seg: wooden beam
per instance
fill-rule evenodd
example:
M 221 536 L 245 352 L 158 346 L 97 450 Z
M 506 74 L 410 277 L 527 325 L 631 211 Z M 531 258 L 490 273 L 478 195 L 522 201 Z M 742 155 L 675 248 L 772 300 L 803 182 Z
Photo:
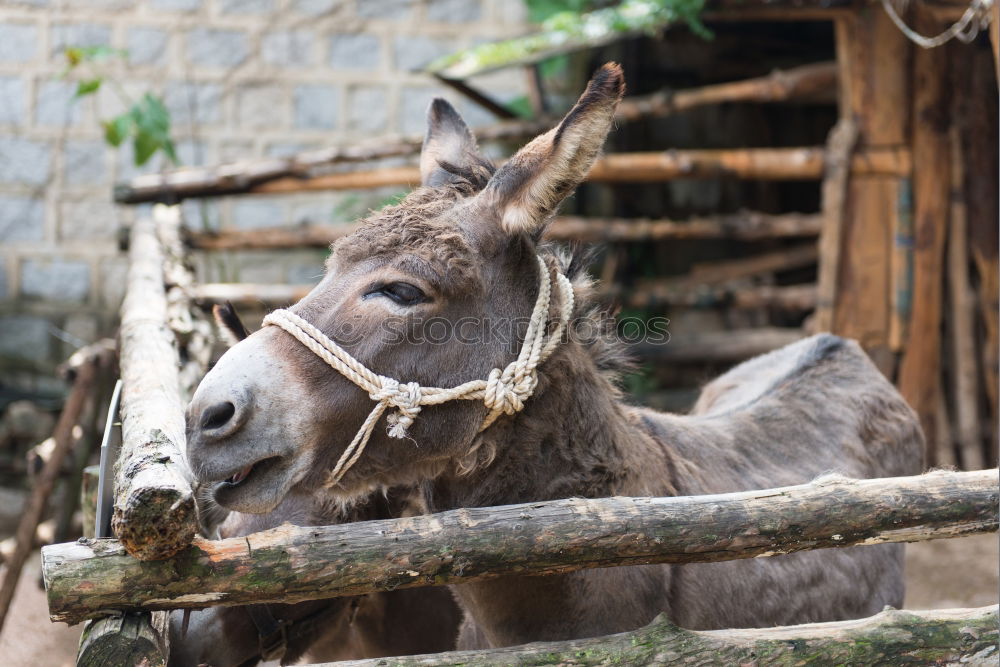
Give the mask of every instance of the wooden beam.
M 163 265 L 164 257 L 152 220 L 140 220 L 132 228 L 126 295 L 121 308 L 121 349 L 123 442 L 116 467 L 113 530 L 131 554 L 138 559 L 166 558 L 187 546 L 197 531 L 195 500 L 188 480 L 182 453 L 185 443 L 185 428 L 178 374 L 179 361 L 174 334 L 167 325 L 168 309 L 164 286 Z
M 303 179 L 317 176 L 337 165 L 374 161 L 396 157 L 410 157 L 419 153 L 422 143 L 422 135 L 363 142 L 353 146 L 316 150 L 285 158 L 270 158 L 258 161 L 244 161 L 212 167 L 190 167 L 135 177 L 130 182 L 116 185 L 114 197 L 120 203 L 138 203 L 156 201 L 171 203 L 187 198 L 242 193 L 264 182 L 282 177 Z M 766 76 L 686 90 L 667 91 L 627 98 L 621 102 L 616 114 L 616 122 L 623 123 L 651 116 L 664 116 L 706 105 L 727 102 L 782 102 L 795 99 L 824 100 L 836 91 L 836 73 L 834 63 L 816 63 L 786 70 L 777 70 Z M 559 117 L 543 117 L 537 119 L 508 121 L 477 129 L 476 136 L 480 142 L 521 140 L 546 132 L 559 122 Z
M 587 568 L 638 564 L 710 562 L 777 555 L 811 549 L 916 541 L 998 530 L 997 469 L 972 472 L 936 472 L 920 476 L 859 480 L 828 476 L 806 484 L 775 489 L 688 497 L 571 499 L 482 508 L 469 508 L 399 519 L 313 527 L 284 526 L 247 536 L 215 541 L 200 539 L 169 561 L 138 561 L 113 540 L 84 540 L 42 548 L 42 562 L 51 620 L 77 622 L 109 610 L 155 610 L 279 602 L 285 603 L 402 588 L 470 582 L 512 575 L 545 575 Z
M 4 559 L 5 568 L 0 587 L 0 631 L 3 626 L 17 587 L 23 565 L 35 547 L 36 532 L 45 512 L 63 462 L 75 440 L 72 432 L 79 422 L 90 393 L 96 384 L 100 361 L 96 357 L 80 366 L 66 402 L 61 412 L 52 437 L 54 445 L 41 471 L 36 477 L 27 503 L 20 516 L 15 534 L 17 544 L 12 554 Z
M 891 174 L 859 170 L 852 162 L 845 198 L 831 331 L 858 340 L 883 372 L 890 378 L 894 376 L 895 357 L 890 347 L 891 261 L 901 181 L 910 175 L 910 165 Z M 911 45 L 879 7 L 871 7 L 836 20 L 835 30 L 841 89 L 840 114 L 842 119 L 853 119 L 858 129 L 857 154 L 863 154 L 885 147 L 908 145 L 910 140 L 910 80 L 909 57 Z
M 311 666 L 322 667 L 460 667 L 470 665 L 514 666 L 543 665 L 573 665 L 579 667 L 597 667 L 607 665 L 752 665 L 763 664 L 789 666 L 807 664 L 838 665 L 895 664 L 904 655 L 908 661 L 923 664 L 971 664 L 995 659 L 998 640 L 998 606 L 980 608 L 916 611 L 887 609 L 870 618 L 794 626 L 734 630 L 692 631 L 674 626 L 663 613 L 648 625 L 637 630 L 604 637 L 555 642 L 539 642 L 521 646 L 405 657 L 367 659 Z
M 942 305 L 945 242 L 949 219 L 951 179 L 951 148 L 948 134 L 950 97 L 947 52 L 943 49 L 917 49 L 914 55 L 913 128 L 914 259 L 913 264 L 913 293 L 917 295 L 913 302 L 909 326 L 910 336 L 903 354 L 898 381 L 900 392 L 917 413 L 928 440 L 929 464 L 934 465 L 935 444 L 931 440 L 937 432 L 935 425 L 937 397 L 941 383 L 940 355 L 941 351 Z M 916 5 L 915 28 L 926 33 L 931 26 Z
M 572 216 L 557 217 L 545 230 L 544 238 L 557 241 L 579 241 L 592 243 L 637 242 L 694 239 L 731 239 L 747 241 L 816 236 L 820 227 L 820 215 L 795 213 L 775 215 L 753 212 L 696 218 L 680 221 L 637 218 L 596 218 Z M 336 225 L 306 225 L 251 229 L 225 229 L 207 232 L 185 229 L 185 241 L 192 248 L 209 250 L 279 249 L 329 246 L 332 242 L 357 230 L 358 223 Z
M 670 336 L 669 340 L 659 345 L 643 341 L 628 347 L 631 352 L 644 360 L 660 363 L 669 362 L 674 364 L 707 363 L 705 362 L 726 364 L 737 363 L 780 348 L 802 339 L 808 334 L 799 328 L 761 327 L 761 328 L 708 331 L 689 336 Z

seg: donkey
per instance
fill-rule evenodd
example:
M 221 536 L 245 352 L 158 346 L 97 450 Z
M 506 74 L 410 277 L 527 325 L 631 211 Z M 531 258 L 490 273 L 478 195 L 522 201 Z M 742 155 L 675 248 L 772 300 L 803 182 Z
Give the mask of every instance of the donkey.
M 421 490 L 429 511 L 576 497 L 691 495 L 721 493 L 803 483 L 829 471 L 859 478 L 914 474 L 921 468 L 923 439 L 914 413 L 856 344 L 824 333 L 740 365 L 706 387 L 693 415 L 665 414 L 625 404 L 616 383 L 626 356 L 611 337 L 594 334 L 608 328 L 595 304 L 594 290 L 576 262 L 538 240 L 556 208 L 584 178 L 605 140 L 625 85 L 621 68 L 611 62 L 596 73 L 581 98 L 556 128 L 534 139 L 497 170 L 480 154 L 472 134 L 452 107 L 442 100 L 432 102 L 420 164 L 423 184 L 397 205 L 372 213 L 355 233 L 334 244 L 324 278 L 306 297 L 226 353 L 202 382 L 188 408 L 188 453 L 193 472 L 223 506 L 244 512 L 269 512 L 290 493 L 349 500 L 396 484 Z M 465 614 L 459 648 L 476 648 L 596 636 L 636 629 L 664 611 L 679 626 L 694 629 L 766 626 L 862 617 L 903 601 L 902 547 L 879 545 L 710 564 L 630 566 L 546 576 L 515 576 L 451 587 Z M 521 322 L 530 316 L 533 325 L 516 327 L 515 337 L 483 336 L 472 346 L 462 322 Z M 454 328 L 448 340 L 421 334 L 431 320 Z
M 250 667 L 264 661 L 276 660 L 290 665 L 305 657 L 312 663 L 449 651 L 455 647 L 461 614 L 451 595 L 443 589 L 414 589 L 298 603 L 209 608 L 192 612 L 173 612 L 170 621 L 170 667 L 205 665 L 213 667 Z M 321 525 L 409 516 L 423 511 L 421 495 L 407 489 L 390 489 L 350 504 L 332 503 L 301 495 L 289 495 L 271 512 L 261 515 L 227 512 L 208 497 L 200 497 L 199 508 L 204 534 L 219 538 L 243 536 L 289 523 L 295 525 Z M 212 307 L 221 338 L 232 346 L 250 335 L 231 302 Z

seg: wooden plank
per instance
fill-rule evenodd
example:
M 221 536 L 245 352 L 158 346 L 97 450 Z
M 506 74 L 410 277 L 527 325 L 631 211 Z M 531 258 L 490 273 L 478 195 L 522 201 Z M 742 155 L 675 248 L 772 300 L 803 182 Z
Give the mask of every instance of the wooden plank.
M 941 378 L 940 356 L 941 352 L 942 304 L 945 241 L 948 227 L 951 182 L 950 171 L 949 111 L 950 97 L 947 54 L 945 49 L 918 49 L 914 56 L 913 128 L 914 252 L 913 292 L 919 296 L 914 299 L 909 326 L 910 335 L 901 361 L 898 385 L 903 396 L 917 412 L 928 441 L 929 464 L 933 465 L 935 444 L 931 440 L 937 432 L 935 425 L 937 394 L 940 390 Z M 926 32 L 933 29 L 922 16 L 917 6 L 915 28 Z
M 860 172 L 852 166 L 844 207 L 844 215 L 832 326 L 834 333 L 859 340 L 883 372 L 891 378 L 894 374 L 895 357 L 890 348 L 891 259 L 893 251 L 892 231 L 897 227 L 896 219 L 900 180 L 909 176 L 907 168 L 890 175 Z M 838 20 L 835 25 L 841 89 L 841 118 L 854 118 L 858 126 L 858 151 L 862 153 L 886 146 L 906 145 L 910 142 L 909 79 L 910 44 L 880 8 L 872 7 Z
M 994 606 L 975 609 L 959 609 L 920 611 L 904 611 L 888 608 L 871 618 L 794 626 L 731 630 L 691 631 L 672 625 L 664 612 L 644 628 L 604 637 L 552 642 L 538 642 L 521 646 L 405 657 L 368 659 L 316 665 L 310 667 L 463 667 L 470 665 L 490 665 L 496 667 L 524 667 L 530 665 L 572 665 L 578 667 L 602 667 L 606 665 L 750 665 L 795 666 L 807 664 L 824 665 L 886 665 L 898 663 L 902 657 L 917 664 L 984 664 L 995 657 L 998 640 L 998 607 Z
M 85 540 L 43 548 L 42 560 L 51 620 L 76 622 L 110 609 L 167 609 L 277 602 L 285 603 L 402 588 L 470 582 L 512 575 L 563 573 L 585 568 L 654 563 L 716 562 L 741 558 L 766 557 L 811 549 L 924 540 L 998 530 L 997 473 L 996 469 L 972 472 L 936 472 L 918 476 L 860 480 L 831 476 L 806 484 L 773 489 L 687 497 L 571 499 L 458 510 L 398 519 L 301 528 L 290 524 L 248 536 L 214 541 L 200 539 L 169 561 L 138 561 L 113 540 Z
M 857 143 L 858 129 L 856 122 L 851 118 L 842 118 L 830 133 L 826 153 L 827 161 L 822 190 L 822 225 L 819 241 L 818 291 L 814 330 L 819 332 L 830 331 L 833 327 L 833 316 L 837 293 L 838 271 L 841 261 L 842 234 L 845 224 L 845 209 L 851 157 Z
M 174 333 L 167 325 L 168 312 L 162 268 L 164 257 L 152 220 L 141 220 L 133 226 L 130 242 L 128 286 L 121 310 L 121 349 L 123 442 L 116 467 L 113 530 L 132 555 L 140 560 L 168 557 L 188 545 L 197 531 L 195 500 L 188 480 L 182 453 L 185 443 L 185 427 L 178 375 L 179 361 Z

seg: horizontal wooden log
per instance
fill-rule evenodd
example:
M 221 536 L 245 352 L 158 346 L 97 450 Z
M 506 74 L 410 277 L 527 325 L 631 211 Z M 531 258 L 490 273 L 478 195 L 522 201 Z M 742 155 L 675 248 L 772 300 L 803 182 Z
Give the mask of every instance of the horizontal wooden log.
M 130 246 L 130 263 L 126 294 L 121 310 L 122 433 L 122 446 L 115 469 L 115 499 L 112 523 L 114 532 L 133 556 L 142 559 L 165 558 L 186 547 L 197 531 L 194 499 L 181 453 L 185 445 L 185 425 L 178 378 L 179 361 L 174 334 L 167 325 L 168 311 L 163 278 L 163 255 L 152 221 L 142 220 L 133 227 Z
M 192 169 L 138 177 L 131 183 L 115 186 L 115 200 L 120 203 L 139 203 L 153 201 L 176 202 L 186 198 L 229 195 L 242 193 L 273 194 L 315 191 L 365 189 L 381 187 L 413 187 L 420 183 L 419 167 L 415 166 L 394 166 L 363 170 L 314 173 L 315 170 L 295 167 L 266 169 L 259 165 L 262 175 L 243 174 L 229 177 L 215 173 L 224 170 L 221 166 L 215 170 Z M 613 154 L 597 161 L 587 178 L 593 182 L 656 182 L 682 178 L 713 178 L 725 176 L 749 179 L 774 180 L 816 180 L 823 176 L 823 147 L 803 147 L 796 148 L 722 149 Z M 882 147 L 860 152 L 852 160 L 852 169 L 859 174 L 906 176 L 910 169 L 910 154 L 904 147 Z M 251 171 L 251 167 L 231 165 L 227 169 Z
M 158 201 L 173 203 L 184 198 L 236 194 L 267 181 L 283 177 L 308 178 L 337 165 L 410 157 L 419 153 L 422 143 L 422 135 L 370 141 L 347 147 L 334 147 L 306 152 L 285 158 L 241 161 L 212 167 L 186 167 L 157 174 L 142 175 L 116 186 L 114 196 L 119 203 L 137 203 Z M 780 102 L 798 98 L 825 99 L 836 92 L 836 68 L 834 63 L 815 63 L 785 70 L 777 70 L 765 76 L 680 91 L 662 91 L 649 95 L 630 97 L 622 101 L 616 113 L 616 122 L 622 123 L 649 117 L 663 116 L 706 105 L 724 102 Z M 522 140 L 543 133 L 558 123 L 559 118 L 543 118 L 502 122 L 475 130 L 479 142 Z
M 558 216 L 546 229 L 544 235 L 547 240 L 591 242 L 636 242 L 693 239 L 726 239 L 749 240 L 817 236 L 821 220 L 820 215 L 795 213 L 776 215 L 753 212 L 742 212 L 737 214 L 695 218 L 680 221 L 642 218 L 604 218 L 569 216 Z M 306 247 L 325 247 L 341 237 L 351 234 L 359 227 L 356 223 L 337 225 L 308 225 L 251 229 L 229 229 L 207 232 L 192 230 L 186 231 L 186 241 L 192 248 L 208 250 L 280 249 Z
M 688 290 L 679 290 L 656 281 L 649 280 L 632 287 L 613 286 L 602 290 L 599 295 L 605 299 L 615 299 L 625 306 L 637 308 L 648 308 L 661 306 L 702 307 L 717 305 L 747 309 L 772 307 L 793 310 L 812 310 L 816 303 L 816 285 L 764 286 L 734 288 L 724 287 L 704 287 Z M 285 285 L 242 283 L 208 283 L 192 287 L 194 299 L 203 304 L 209 304 L 230 302 L 237 306 L 270 308 L 295 303 L 306 295 L 314 286 L 305 284 Z
M 808 335 L 800 328 L 762 327 L 761 328 L 739 329 L 701 332 L 696 335 L 680 336 L 671 336 L 669 340 L 663 343 L 640 342 L 630 346 L 628 351 L 645 361 L 681 363 L 737 363 L 780 348 L 798 341 Z
M 41 552 L 51 620 L 77 622 L 110 610 L 157 610 L 270 602 L 293 602 L 400 588 L 468 582 L 518 574 L 542 575 L 616 565 L 707 562 L 776 555 L 810 549 L 924 540 L 997 530 L 998 475 L 996 469 L 972 472 L 937 472 L 921 476 L 868 480 L 825 477 L 808 484 L 777 489 L 692 497 L 573 499 L 497 507 L 464 509 L 400 519 L 318 527 L 285 526 L 245 537 L 214 541 L 200 539 L 169 561 L 141 561 L 131 558 L 114 540 L 86 540 L 47 547 Z
M 338 662 L 336 667 L 435 667 L 475 665 L 511 666 L 558 665 L 572 666 L 635 665 L 742 665 L 797 666 L 807 664 L 838 665 L 898 664 L 903 661 L 912 664 L 994 664 L 998 655 L 998 606 L 980 608 L 915 611 L 887 609 L 873 617 L 855 620 L 755 629 L 732 629 L 709 631 L 691 631 L 674 626 L 663 613 L 642 629 L 604 637 L 557 642 L 542 642 L 505 648 Z
M 627 183 L 660 182 L 678 179 L 701 179 L 727 177 L 756 180 L 819 180 L 824 173 L 824 149 L 820 147 L 799 147 L 795 148 L 707 149 L 674 150 L 670 151 L 610 154 L 596 161 L 585 180 L 601 183 Z M 326 174 L 310 178 L 285 177 L 262 183 L 246 191 L 258 194 L 284 194 L 300 192 L 363 189 L 392 186 L 413 187 L 420 183 L 419 167 L 406 166 Z M 852 172 L 861 175 L 906 176 L 910 170 L 910 155 L 906 148 L 869 148 L 854 154 L 851 164 Z

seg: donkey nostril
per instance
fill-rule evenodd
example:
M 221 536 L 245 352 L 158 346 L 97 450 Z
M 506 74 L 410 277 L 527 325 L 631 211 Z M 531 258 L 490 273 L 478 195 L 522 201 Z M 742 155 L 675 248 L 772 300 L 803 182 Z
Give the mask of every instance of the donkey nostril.
M 235 405 L 231 402 L 222 402 L 208 408 L 204 411 L 201 422 L 201 426 L 203 430 L 211 430 L 219 428 L 228 423 L 234 415 L 236 410 Z

